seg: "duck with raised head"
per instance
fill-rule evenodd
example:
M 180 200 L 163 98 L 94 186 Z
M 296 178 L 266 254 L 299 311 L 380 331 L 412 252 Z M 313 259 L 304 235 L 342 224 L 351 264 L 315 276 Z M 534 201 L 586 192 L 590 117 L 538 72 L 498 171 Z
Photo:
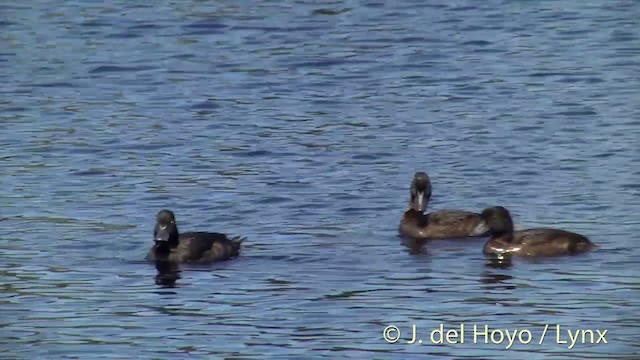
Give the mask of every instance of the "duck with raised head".
M 598 248 L 588 238 L 583 235 L 560 229 L 546 228 L 536 228 L 514 231 L 512 218 L 509 211 L 501 205 L 484 209 L 481 215 L 487 224 L 490 230 L 491 237 L 486 243 L 483 250 L 484 254 L 499 256 L 511 255 L 522 256 L 545 256 L 575 254 Z
M 488 228 L 484 221 L 478 213 L 462 210 L 442 210 L 433 212 L 428 214 L 424 214 L 432 194 L 432 187 L 429 176 L 424 172 L 416 172 L 410 186 L 410 193 L 409 206 L 401 221 L 399 230 L 402 235 L 419 240 L 439 239 L 448 238 L 461 238 L 482 236 L 487 234 Z
M 188 262 L 199 263 L 203 263 L 221 261 L 227 260 L 238 256 L 240 251 L 240 247 L 245 238 L 239 236 L 230 238 L 226 235 L 221 233 L 201 232 L 195 232 L 179 233 L 174 213 L 169 210 L 161 210 L 157 215 L 157 221 L 154 230 L 154 244 L 147 254 L 147 260 L 155 260 L 182 263 Z

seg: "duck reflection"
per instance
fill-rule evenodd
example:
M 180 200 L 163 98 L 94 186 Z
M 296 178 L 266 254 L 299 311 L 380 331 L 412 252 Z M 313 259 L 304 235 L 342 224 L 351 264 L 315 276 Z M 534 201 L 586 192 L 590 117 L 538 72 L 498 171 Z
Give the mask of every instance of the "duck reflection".
M 411 255 L 428 255 L 428 251 L 426 245 L 427 241 L 419 239 L 415 239 L 407 237 L 401 237 L 401 242 L 408 250 Z
M 516 286 L 512 284 L 513 276 L 505 274 L 497 273 L 490 271 L 483 271 L 479 280 L 481 284 L 485 284 L 484 288 L 488 290 L 512 290 L 516 288 Z
M 156 261 L 155 264 L 158 273 L 155 278 L 155 283 L 160 286 L 164 288 L 172 288 L 176 287 L 176 281 L 181 278 L 180 273 L 181 272 L 178 264 L 173 262 L 163 261 Z
M 512 265 L 512 258 L 509 256 L 498 256 L 494 257 L 488 257 L 487 259 L 486 266 L 495 269 L 507 269 L 511 267 Z

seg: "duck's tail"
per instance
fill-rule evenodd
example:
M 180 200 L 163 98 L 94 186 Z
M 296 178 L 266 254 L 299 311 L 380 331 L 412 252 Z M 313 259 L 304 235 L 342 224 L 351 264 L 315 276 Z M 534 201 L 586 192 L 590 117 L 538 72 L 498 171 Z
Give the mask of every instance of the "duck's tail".
M 242 236 L 233 236 L 228 238 L 231 242 L 233 248 L 234 256 L 236 256 L 239 254 L 241 245 L 247 238 Z
M 592 243 L 587 237 L 583 236 L 579 239 L 580 240 L 570 244 L 570 251 L 574 253 L 578 253 L 587 251 L 591 251 L 600 248 L 596 244 Z

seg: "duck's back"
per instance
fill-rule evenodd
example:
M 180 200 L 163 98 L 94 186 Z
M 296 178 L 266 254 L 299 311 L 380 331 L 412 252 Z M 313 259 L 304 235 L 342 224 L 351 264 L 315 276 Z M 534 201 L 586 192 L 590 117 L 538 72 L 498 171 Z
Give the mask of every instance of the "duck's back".
M 426 219 L 427 229 L 436 237 L 470 237 L 481 236 L 487 233 L 488 229 L 479 214 L 462 210 L 442 210 L 426 214 Z
M 405 214 L 401 223 L 400 231 L 404 235 L 420 239 L 456 238 L 460 238 L 480 236 L 486 234 L 488 230 L 484 221 L 478 214 L 471 212 L 460 210 L 443 210 L 430 213 L 425 215 L 413 210 L 409 210 Z
M 238 237 L 230 239 L 225 234 L 204 232 L 189 232 L 180 234 L 178 247 L 172 250 L 170 257 L 171 261 L 186 262 L 208 262 L 226 260 L 239 255 L 240 243 L 244 240 Z
M 590 250 L 596 247 L 588 238 L 583 235 L 564 230 L 548 228 L 534 228 L 530 229 L 515 231 L 513 243 L 521 244 L 523 251 L 530 255 L 549 255 L 572 254 Z

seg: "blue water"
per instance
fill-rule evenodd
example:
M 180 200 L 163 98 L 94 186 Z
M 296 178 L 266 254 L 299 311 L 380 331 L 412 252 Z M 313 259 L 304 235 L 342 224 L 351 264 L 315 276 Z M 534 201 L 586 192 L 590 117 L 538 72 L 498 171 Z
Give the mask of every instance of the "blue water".
M 424 358 L 637 359 L 640 353 L 639 213 L 640 201 L 640 1 L 331 1 L 155 1 L 33 1 L 3 1 L 0 8 L 0 348 L 3 359 L 262 358 L 309 359 Z M 455 208 L 479 211 L 490 204 L 508 207 L 520 227 L 549 226 L 587 234 L 601 249 L 583 256 L 517 261 L 500 267 L 487 262 L 480 251 L 484 240 L 434 242 L 419 250 L 403 247 L 396 230 L 407 201 L 410 180 L 416 170 L 428 171 L 435 189 L 430 209 Z M 220 231 L 249 237 L 239 259 L 213 265 L 158 269 L 143 259 L 150 246 L 155 213 L 165 207 L 175 210 L 181 230 Z M 530 330 L 533 338 L 530 344 L 473 344 L 472 324 L 493 329 Z M 569 330 L 606 330 L 606 344 L 559 344 L 552 331 L 557 324 Z M 466 324 L 465 344 L 432 345 L 425 334 L 443 324 L 448 330 Z M 400 327 L 402 341 L 386 344 L 381 332 L 389 324 Z M 415 323 L 424 345 L 406 343 Z M 542 344 L 538 343 L 545 324 L 552 327 Z

